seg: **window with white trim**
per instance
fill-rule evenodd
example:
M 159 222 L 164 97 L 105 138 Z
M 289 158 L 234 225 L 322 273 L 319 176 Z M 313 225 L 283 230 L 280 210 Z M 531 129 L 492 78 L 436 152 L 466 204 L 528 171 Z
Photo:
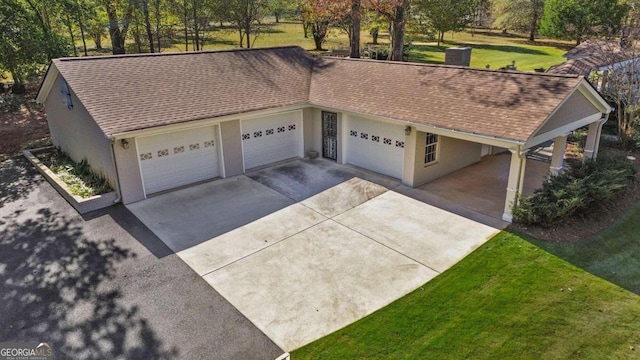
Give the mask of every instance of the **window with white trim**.
M 439 136 L 436 134 L 430 133 L 426 133 L 425 153 L 425 157 L 424 162 L 425 166 L 435 163 L 437 160 L 437 155 Z

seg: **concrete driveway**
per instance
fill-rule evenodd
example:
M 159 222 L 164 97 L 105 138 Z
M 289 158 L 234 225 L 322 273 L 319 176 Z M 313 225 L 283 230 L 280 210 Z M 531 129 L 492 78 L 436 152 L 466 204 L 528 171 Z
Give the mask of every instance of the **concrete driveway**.
M 49 342 L 57 359 L 274 359 L 284 352 L 189 267 L 124 207 L 120 205 L 82 217 L 45 181 L 25 159 L 18 158 L 0 163 L 0 341 Z
M 231 179 L 207 183 L 155 197 L 128 207 L 187 264 L 280 347 L 287 351 L 291 351 L 343 327 L 379 309 L 419 287 L 460 260 L 495 234 L 496 229 L 439 209 L 390 190 L 400 186 L 396 180 L 325 161 L 310 162 L 297 160 Z M 178 205 L 182 197 L 192 199 L 199 194 L 198 207 Z

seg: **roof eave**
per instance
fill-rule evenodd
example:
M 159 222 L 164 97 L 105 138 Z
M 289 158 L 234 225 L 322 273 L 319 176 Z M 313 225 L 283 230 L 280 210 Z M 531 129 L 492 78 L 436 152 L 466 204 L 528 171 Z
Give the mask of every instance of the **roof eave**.
M 53 61 L 49 65 L 46 72 L 37 94 L 36 101 L 39 104 L 44 104 L 54 84 L 56 79 L 59 74 L 59 71 L 55 65 Z

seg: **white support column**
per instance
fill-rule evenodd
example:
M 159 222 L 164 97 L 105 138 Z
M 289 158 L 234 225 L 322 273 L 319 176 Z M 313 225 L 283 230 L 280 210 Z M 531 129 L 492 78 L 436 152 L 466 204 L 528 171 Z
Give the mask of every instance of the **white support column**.
M 510 165 L 508 183 L 506 191 L 506 195 L 504 211 L 502 218 L 504 221 L 511 222 L 513 219 L 512 208 L 517 202 L 517 200 L 523 189 L 526 165 L 526 155 L 522 153 L 520 148 L 515 149 L 509 149 L 512 155 Z
M 598 121 L 594 122 L 589 125 L 588 133 L 584 149 L 584 155 L 583 153 L 585 159 L 589 158 L 591 159 L 596 158 L 599 146 L 601 132 L 603 124 L 606 122 L 606 117 Z
M 559 136 L 554 139 L 553 153 L 551 158 L 550 173 L 553 175 L 558 175 L 562 173 L 564 160 L 567 144 L 567 136 L 569 136 L 565 134 Z

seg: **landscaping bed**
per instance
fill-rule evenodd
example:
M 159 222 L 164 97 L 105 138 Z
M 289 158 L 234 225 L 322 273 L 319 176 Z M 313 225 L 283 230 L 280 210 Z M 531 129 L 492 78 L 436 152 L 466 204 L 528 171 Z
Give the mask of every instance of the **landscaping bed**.
M 636 160 L 632 162 L 637 170 L 635 182 L 631 183 L 627 188 L 623 190 L 611 200 L 607 202 L 599 204 L 590 212 L 580 217 L 574 217 L 563 223 L 554 227 L 548 228 L 514 223 L 510 225 L 509 229 L 526 234 L 538 239 L 551 242 L 578 242 L 586 238 L 596 235 L 613 224 L 625 212 L 636 204 L 640 202 L 640 150 L 629 152 L 609 147 L 601 147 L 600 151 L 602 155 L 622 155 L 634 157 Z
M 113 205 L 117 201 L 117 196 L 116 192 L 112 190 L 107 181 L 102 177 L 92 172 L 88 164 L 84 161 L 78 164 L 74 162 L 67 156 L 54 147 L 47 147 L 33 150 L 25 150 L 24 154 L 29 160 L 51 184 L 76 210 L 82 214 Z

